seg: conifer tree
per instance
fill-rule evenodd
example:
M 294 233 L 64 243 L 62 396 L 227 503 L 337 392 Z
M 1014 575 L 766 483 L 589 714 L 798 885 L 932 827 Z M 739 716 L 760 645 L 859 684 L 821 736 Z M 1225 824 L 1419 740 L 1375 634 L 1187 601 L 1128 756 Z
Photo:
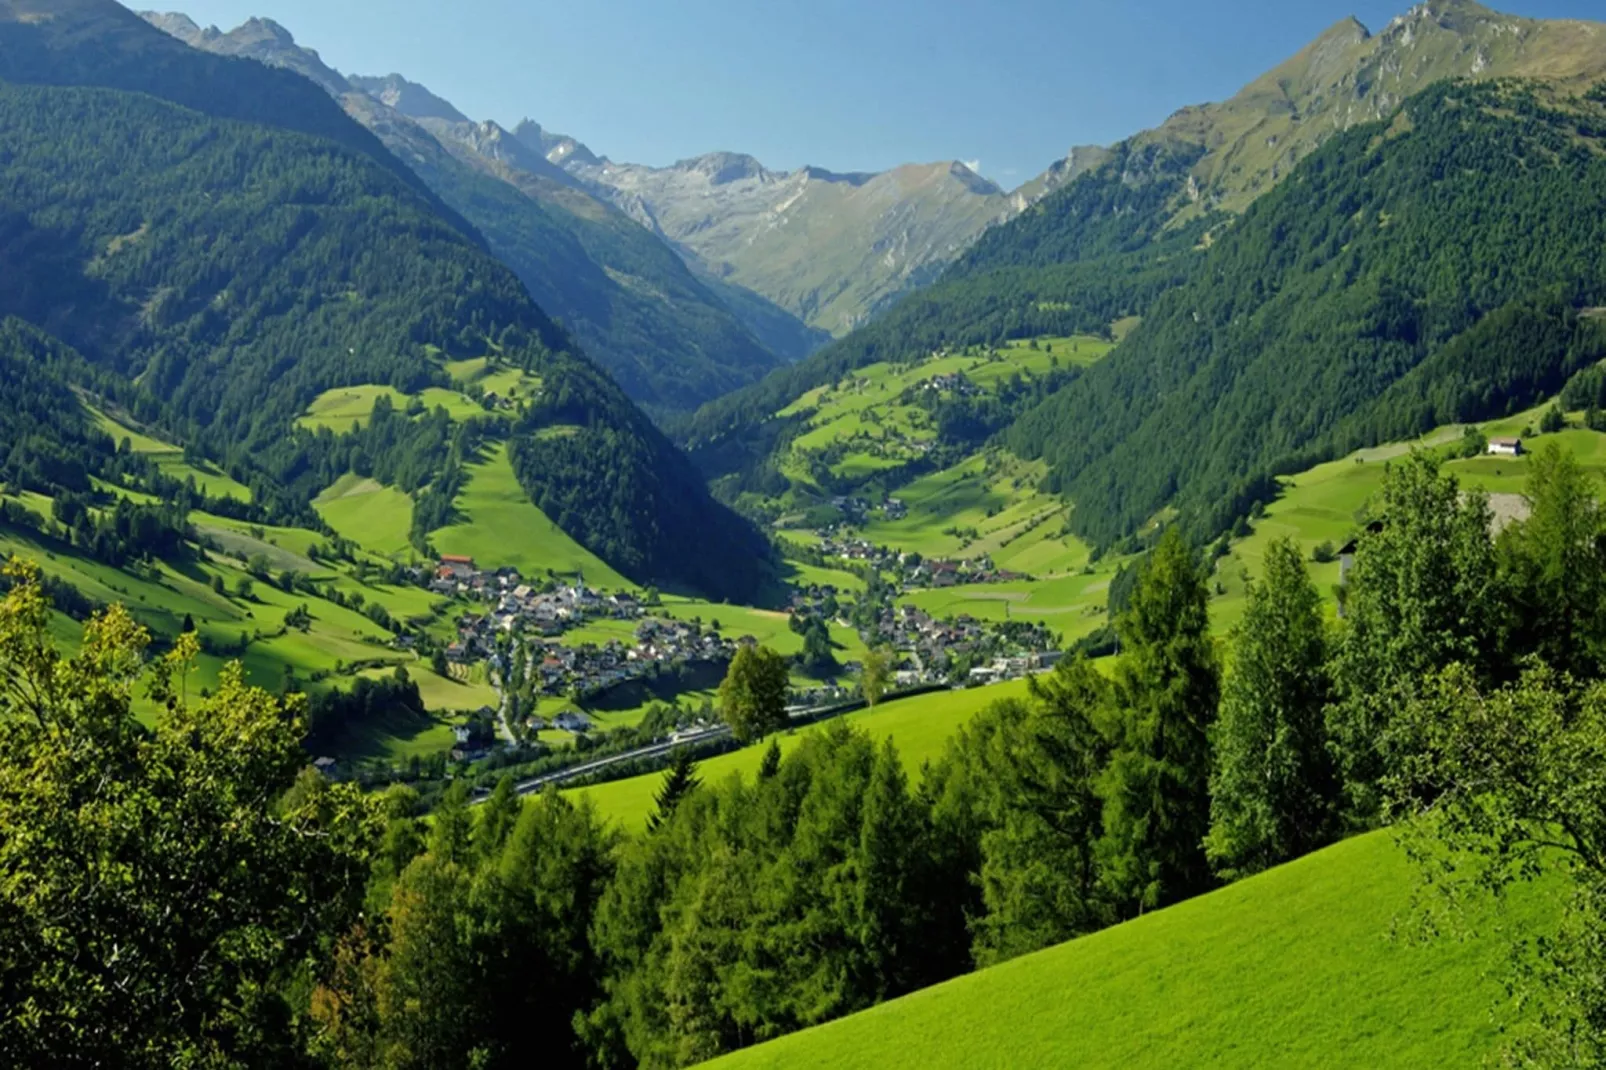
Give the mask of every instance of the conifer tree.
M 648 832 L 655 832 L 669 822 L 679 804 L 702 784 L 696 773 L 696 763 L 693 759 L 689 748 L 683 747 L 675 750 L 673 762 L 665 774 L 661 788 L 655 797 L 656 810 L 648 819 Z
M 1142 569 L 1129 607 L 1117 622 L 1123 653 L 1115 679 L 1115 703 L 1120 713 L 1111 758 L 1100 779 L 1104 832 L 1100 848 L 1104 880 L 1118 901 L 1139 911 L 1163 906 L 1206 889 L 1212 880 L 1202 844 L 1209 829 L 1210 732 L 1216 716 L 1219 693 L 1219 664 L 1209 630 L 1205 570 L 1174 526 L 1165 534 Z

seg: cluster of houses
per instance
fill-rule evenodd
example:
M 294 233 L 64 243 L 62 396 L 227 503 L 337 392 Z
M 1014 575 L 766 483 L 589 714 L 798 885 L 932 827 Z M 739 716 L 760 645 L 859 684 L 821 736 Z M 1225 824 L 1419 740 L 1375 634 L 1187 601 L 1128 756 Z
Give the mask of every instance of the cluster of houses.
M 497 632 L 555 637 L 592 619 L 635 619 L 644 615 L 644 608 L 634 595 L 627 593 L 604 594 L 585 586 L 583 581 L 539 588 L 525 582 L 516 568 L 478 571 L 469 557 L 443 556 L 428 587 L 433 591 L 479 601 L 492 607 L 486 612 L 461 616 L 458 621 L 458 640 L 447 649 L 447 659 L 458 662 L 479 661 L 495 654 Z
M 935 376 L 920 383 L 919 388 L 923 390 L 941 393 L 949 393 L 959 396 L 972 396 L 981 394 L 982 390 L 961 372 L 954 372 Z
M 535 682 L 537 693 L 545 695 L 591 695 L 654 673 L 657 666 L 675 663 L 716 662 L 728 661 L 734 654 L 737 643 L 682 621 L 644 618 L 636 628 L 634 646 L 614 640 L 604 645 L 565 646 L 543 640 L 528 644 L 527 678 Z
M 1061 656 L 1046 633 L 1032 632 L 1033 640 L 1010 639 L 968 614 L 942 620 L 920 609 L 907 605 L 884 610 L 878 624 L 882 636 L 888 638 L 898 657 L 894 678 L 899 687 L 948 682 L 983 684 L 1018 678 L 1053 667 Z M 955 665 L 969 664 L 961 680 L 955 680 Z
M 819 548 L 823 554 L 870 566 L 879 572 L 896 577 L 895 585 L 903 590 L 950 587 L 969 584 L 999 583 L 1029 578 L 1023 574 L 995 567 L 989 555 L 962 559 L 929 558 L 876 545 L 860 537 L 833 531 L 823 532 Z

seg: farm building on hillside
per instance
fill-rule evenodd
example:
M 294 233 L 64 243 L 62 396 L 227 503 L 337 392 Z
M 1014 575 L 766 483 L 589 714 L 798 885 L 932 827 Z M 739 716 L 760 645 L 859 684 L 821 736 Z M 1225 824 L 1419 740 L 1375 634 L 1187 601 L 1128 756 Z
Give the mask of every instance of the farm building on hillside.
M 1511 456 L 1521 456 L 1524 451 L 1522 439 L 1513 437 L 1497 437 L 1488 439 L 1487 452 L 1492 455 Z

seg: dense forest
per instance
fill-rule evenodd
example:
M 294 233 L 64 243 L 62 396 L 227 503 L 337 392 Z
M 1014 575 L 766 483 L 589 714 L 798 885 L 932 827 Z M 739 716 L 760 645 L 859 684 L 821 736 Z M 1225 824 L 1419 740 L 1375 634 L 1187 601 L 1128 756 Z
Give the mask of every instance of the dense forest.
M 1105 546 L 1139 529 L 1169 503 L 1203 534 L 1214 534 L 1277 493 L 1275 478 L 1363 445 L 1525 408 L 1560 389 L 1573 373 L 1606 355 L 1606 335 L 1591 309 L 1602 302 L 1606 168 L 1598 151 L 1606 121 L 1600 93 L 1570 99 L 1535 85 L 1443 83 L 1408 101 L 1392 118 L 1337 135 L 1237 220 L 1209 215 L 1174 224 L 1194 146 L 1124 148 L 1020 217 L 990 231 L 931 288 L 910 296 L 881 319 L 796 366 L 710 405 L 675 428 L 709 476 L 735 476 L 744 488 L 776 479 L 764 459 L 787 443 L 796 423 L 773 416 L 803 392 L 860 365 L 1015 337 L 1105 328 L 1117 318 L 1136 314 L 1143 321 L 1105 361 L 1020 416 L 998 439 L 1018 454 L 1050 462 L 1049 487 L 1076 501 L 1072 527 Z
M 1425 887 L 1461 896 L 1536 880 L 1559 894 L 1538 941 L 1515 950 L 1505 1056 L 1517 1065 L 1560 1065 L 1559 1056 L 1606 1051 L 1599 976 L 1606 911 L 1606 843 L 1599 816 L 1606 756 L 1606 516 L 1576 459 L 1553 448 L 1534 457 L 1527 492 L 1533 512 L 1492 538 L 1489 505 L 1420 453 L 1391 463 L 1348 581 L 1345 619 L 1331 625 L 1296 544 L 1275 541 L 1227 651 L 1209 634 L 1207 566 L 1173 526 L 1139 569 L 1117 623 L 1122 649 L 1107 673 L 1076 657 L 978 715 L 912 783 L 896 751 L 840 721 L 810 733 L 784 756 L 773 740 L 753 776 L 707 784 L 684 757 L 666 774 L 646 831 L 625 834 L 557 792 L 522 801 L 507 778 L 477 807 L 460 779 L 426 821 L 410 788 L 366 796 L 305 769 L 301 738 L 350 704 L 417 698 L 403 675 L 312 706 L 244 687 L 236 670 L 196 700 L 182 684 L 195 641 L 183 638 L 139 680 L 143 636 L 118 606 L 88 625 L 83 652 L 68 661 L 51 646 L 46 596 L 28 565 L 8 565 L 0 618 L 0 819 L 15 834 L 0 840 L 0 1057 L 20 1066 L 105 1061 L 126 1065 L 409 1067 L 582 1066 L 682 1067 L 1138 916 L 1301 856 L 1354 831 L 1392 824 L 1420 862 Z M 162 710 L 149 728 L 131 714 L 136 686 L 153 694 Z
M 308 125 L 345 123 L 344 141 L 214 117 L 158 99 L 164 93 L 207 107 L 193 82 L 218 81 L 218 111 L 249 111 L 231 77 L 244 70 L 248 85 L 267 91 L 292 75 L 190 51 L 141 21 L 108 13 L 120 36 L 103 39 L 96 24 L 77 36 L 44 34 L 22 73 L 38 82 L 79 79 L 99 49 L 148 45 L 160 57 L 169 44 L 185 56 L 150 66 L 149 95 L 120 91 L 137 83 L 137 70 L 110 66 L 99 77 L 120 89 L 0 84 L 0 166 L 9 194 L 0 226 L 0 313 L 25 320 L 81 352 L 88 367 L 72 381 L 115 399 L 134 418 L 265 485 L 259 498 L 288 522 L 315 523 L 308 502 L 357 458 L 346 444 L 293 426 L 310 401 L 329 388 L 373 383 L 410 393 L 450 383 L 443 361 L 488 355 L 541 377 L 544 392 L 516 420 L 488 421 L 469 438 L 517 433 L 521 483 L 570 533 L 635 579 L 695 587 L 718 597 L 753 598 L 767 570 L 767 545 L 752 527 L 714 503 L 687 462 L 612 381 L 575 353 L 567 335 L 534 305 L 514 274 L 487 255 L 473 231 L 424 192 L 411 172 L 345 146 L 368 146 L 368 135 L 307 84 Z M 392 421 L 357 444 L 363 470 L 389 474 L 415 494 L 450 474 L 449 460 L 470 456 L 459 430 L 426 420 L 414 431 Z M 541 433 L 559 424 L 610 440 L 608 450 L 553 450 Z M 120 7 L 87 1 L 72 7 L 75 16 Z M 425 519 L 449 516 L 449 499 L 425 512 Z M 18 34 L 59 20 L 5 26 Z
M 1353 129 L 1334 138 L 1216 239 L 1185 284 L 1161 296 L 1145 311 L 1143 323 L 1107 360 L 1018 422 L 1004 440 L 1019 453 L 1051 462 L 1053 487 L 1078 502 L 1072 525 L 1101 544 L 1136 530 L 1170 502 L 1206 529 L 1218 530 L 1276 492 L 1272 478 L 1380 439 L 1424 430 L 1437 422 L 1485 419 L 1527 407 L 1560 388 L 1572 372 L 1606 354 L 1606 338 L 1577 311 L 1601 303 L 1606 264 L 1606 163 L 1598 151 L 1606 110 L 1590 101 L 1550 102 L 1538 87 L 1444 84 L 1411 99 L 1392 120 Z

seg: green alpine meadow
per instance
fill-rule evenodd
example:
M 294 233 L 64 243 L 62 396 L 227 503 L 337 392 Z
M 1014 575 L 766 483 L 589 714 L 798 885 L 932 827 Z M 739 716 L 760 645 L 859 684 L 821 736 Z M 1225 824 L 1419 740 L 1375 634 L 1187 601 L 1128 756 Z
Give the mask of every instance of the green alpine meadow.
M 0 0 L 0 1066 L 226 1070 L 1124 1067 L 1606 1067 L 1606 22 L 1589 0 L 1427 0 L 1402 13 L 1224 0 L 1123 5 L 880 1 L 791 12 L 735 3 L 331 5 L 292 0 L 136 12 L 113 0 Z

